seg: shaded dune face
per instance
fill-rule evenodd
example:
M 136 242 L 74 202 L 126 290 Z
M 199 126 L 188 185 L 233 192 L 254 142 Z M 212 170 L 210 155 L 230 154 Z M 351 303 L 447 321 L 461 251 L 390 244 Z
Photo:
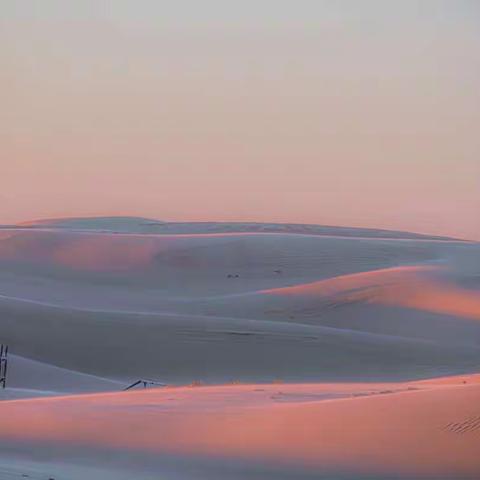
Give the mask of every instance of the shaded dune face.
M 8 302 L 2 302 L 0 323 L 3 336 L 18 354 L 70 369 L 105 377 L 120 379 L 127 384 L 144 377 L 172 383 L 188 383 L 196 380 L 219 383 L 233 380 L 248 381 L 296 380 L 416 378 L 439 372 L 459 372 L 473 370 L 480 361 L 480 350 L 476 348 L 403 338 L 298 324 L 188 315 L 141 315 L 79 311 Z

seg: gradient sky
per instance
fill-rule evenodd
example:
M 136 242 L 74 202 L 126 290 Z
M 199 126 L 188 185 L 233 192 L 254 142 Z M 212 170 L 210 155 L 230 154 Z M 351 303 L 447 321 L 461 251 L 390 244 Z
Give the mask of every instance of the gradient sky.
M 480 239 L 480 1 L 474 0 L 65 0 L 0 0 L 0 137 L 0 223 L 8 223 L 43 217 L 90 215 L 143 215 L 165 220 L 235 220 L 334 224 L 402 229 Z

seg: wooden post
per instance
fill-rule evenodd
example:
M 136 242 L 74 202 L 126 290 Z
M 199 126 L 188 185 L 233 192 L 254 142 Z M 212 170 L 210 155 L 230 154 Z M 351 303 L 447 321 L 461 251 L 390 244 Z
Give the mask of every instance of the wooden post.
M 2 388 L 6 388 L 7 369 L 8 365 L 8 345 L 1 344 L 0 347 L 0 385 Z

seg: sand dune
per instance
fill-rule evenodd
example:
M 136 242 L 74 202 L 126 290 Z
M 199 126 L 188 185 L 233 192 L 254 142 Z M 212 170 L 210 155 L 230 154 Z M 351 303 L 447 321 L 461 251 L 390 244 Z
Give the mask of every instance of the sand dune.
M 480 329 L 477 293 L 454 283 L 462 274 L 444 279 L 449 269 L 445 259 L 476 252 L 477 245 L 369 239 L 335 239 L 301 235 L 220 235 L 168 236 L 73 232 L 61 230 L 17 232 L 0 242 L 0 303 L 2 335 L 20 354 L 47 363 L 103 377 L 128 379 L 140 376 L 152 376 L 168 382 L 289 379 L 306 380 L 340 378 L 406 378 L 471 370 L 479 363 Z M 89 356 L 83 354 L 88 344 Z
M 421 278 L 420 273 L 436 272 L 436 267 L 423 267 L 400 267 L 374 271 L 360 274 L 347 275 L 309 284 L 274 289 L 261 292 L 272 295 L 283 295 L 299 297 L 303 299 L 344 295 L 348 295 L 345 301 L 365 300 L 374 303 L 403 306 L 441 313 L 447 313 L 462 317 L 480 320 L 480 296 L 474 292 L 432 280 L 428 281 Z
M 170 275 L 175 270 L 208 270 L 210 278 L 213 273 L 228 272 L 238 269 L 259 273 L 264 268 L 264 274 L 280 269 L 288 269 L 287 273 L 318 279 L 318 275 L 328 277 L 334 274 L 349 273 L 409 262 L 432 260 L 439 258 L 439 252 L 444 250 L 442 242 L 411 241 L 372 239 L 335 238 L 310 235 L 296 235 L 249 233 L 174 235 L 136 234 L 116 234 L 101 232 L 84 232 L 49 229 L 36 231 L 14 230 L 4 230 L 0 247 L 0 260 L 12 268 L 17 261 L 22 265 L 64 268 L 72 273 L 76 271 L 120 273 L 124 270 L 141 272 L 143 276 L 158 274 L 160 268 L 170 268 Z M 458 248 L 466 248 L 467 244 L 453 242 L 448 245 Z
M 89 375 L 40 362 L 16 355 L 10 355 L 9 362 L 9 376 L 8 389 L 0 392 L 0 401 L 8 397 L 33 397 L 39 395 L 57 395 L 62 393 L 81 392 L 93 392 L 119 390 L 124 386 L 124 384 L 95 376 Z
M 475 420 L 478 416 L 479 377 L 464 377 L 468 384 L 447 383 L 379 385 L 335 385 L 328 396 L 330 386 L 304 385 L 248 385 L 221 387 L 160 389 L 123 394 L 110 394 L 8 402 L 2 403 L 2 410 L 8 414 L 2 429 L 2 443 L 13 443 L 15 455 L 23 455 L 29 448 L 50 449 L 55 445 L 61 446 L 65 456 L 73 462 L 80 457 L 98 458 L 103 452 L 121 451 L 125 455 L 139 453 L 152 462 L 162 464 L 161 455 L 187 456 L 199 460 L 227 459 L 273 465 L 272 479 L 276 469 L 297 467 L 299 472 L 315 471 L 316 478 L 453 478 L 458 479 L 477 478 L 480 467 L 478 453 L 479 441 Z M 197 470 L 198 478 L 203 478 L 211 465 L 199 462 Z
M 415 340 L 305 325 L 215 317 L 180 315 L 143 315 L 65 310 L 15 302 L 0 302 L 2 314 L 1 325 L 3 337 L 19 354 L 71 369 L 105 377 L 127 380 L 147 376 L 170 382 L 250 380 L 298 379 L 367 378 L 399 378 L 425 376 L 437 373 L 451 373 L 473 369 L 480 361 L 480 348 L 474 347 L 441 345 L 436 342 Z
M 12 351 L 7 389 L 0 392 L 3 425 L 0 443 L 0 479 L 30 474 L 31 478 L 153 478 L 264 479 L 478 478 L 479 378 L 472 374 L 480 368 L 479 244 L 378 231 L 270 224 L 167 224 L 132 217 L 51 221 L 0 230 L 0 338 Z M 119 390 L 141 377 L 170 384 L 168 388 L 125 393 Z M 199 388 L 180 387 L 192 383 L 216 384 Z
M 443 236 L 427 235 L 410 232 L 368 228 L 360 228 L 303 224 L 266 223 L 246 222 L 168 222 L 140 217 L 103 217 L 88 217 L 44 219 L 20 223 L 17 227 L 66 229 L 77 230 L 112 231 L 122 233 L 149 233 L 172 234 L 187 234 L 238 233 L 242 232 L 257 233 L 285 233 L 315 235 L 327 235 L 353 237 L 442 240 L 453 240 L 452 238 Z

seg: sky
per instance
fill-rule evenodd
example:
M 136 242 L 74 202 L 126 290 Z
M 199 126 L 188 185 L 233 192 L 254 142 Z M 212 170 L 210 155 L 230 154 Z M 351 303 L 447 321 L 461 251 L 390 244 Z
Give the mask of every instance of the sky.
M 172 221 L 246 221 L 304 223 L 391 228 L 480 240 L 480 2 L 474 0 L 81 0 L 0 0 L 0 224 L 43 218 L 98 215 L 136 215 Z

